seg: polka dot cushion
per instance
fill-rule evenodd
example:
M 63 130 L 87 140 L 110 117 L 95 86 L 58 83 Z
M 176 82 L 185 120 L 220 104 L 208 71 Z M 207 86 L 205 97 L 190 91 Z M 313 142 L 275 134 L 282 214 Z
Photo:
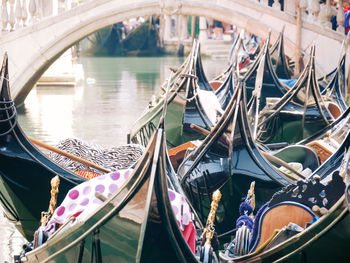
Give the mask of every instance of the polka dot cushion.
M 168 189 L 169 196 L 172 207 L 172 209 L 176 217 L 177 221 L 177 222 L 182 231 L 184 230 L 187 225 L 191 222 L 191 211 L 189 206 L 182 195 L 170 189 Z
M 132 172 L 132 169 L 125 169 L 96 177 L 82 183 L 70 190 L 60 206 L 55 210 L 53 215 L 47 225 L 47 230 L 51 234 L 54 230 L 54 224 L 63 224 L 74 215 L 78 214 L 77 220 L 78 222 L 83 220 L 100 206 L 103 202 L 99 199 L 95 197 L 95 192 L 98 192 L 106 197 L 108 197 L 119 189 L 129 177 Z
M 98 192 L 104 196 L 108 197 L 117 191 L 126 181 L 132 173 L 132 169 L 124 169 L 99 176 L 84 182 L 70 190 L 63 201 L 60 206 L 56 208 L 53 215 L 47 225 L 46 230 L 49 235 L 53 234 L 56 224 L 63 224 L 69 220 L 72 216 L 76 217 L 75 223 L 83 221 L 85 219 L 97 209 L 103 202 L 99 199 L 95 197 L 95 193 Z M 182 232 L 191 221 L 191 211 L 189 206 L 182 195 L 170 189 L 168 191 L 171 204 L 179 226 Z

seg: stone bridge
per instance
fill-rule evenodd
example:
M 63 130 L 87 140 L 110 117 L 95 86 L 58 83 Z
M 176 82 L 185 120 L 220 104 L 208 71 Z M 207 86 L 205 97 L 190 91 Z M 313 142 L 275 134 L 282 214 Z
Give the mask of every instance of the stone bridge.
M 139 16 L 160 15 L 167 17 L 174 14 L 182 16 L 189 15 L 212 18 L 228 23 L 265 38 L 271 29 L 273 41 L 284 25 L 285 27 L 286 54 L 293 58 L 308 49 L 314 41 L 317 46 L 316 58 L 318 66 L 321 72 L 326 72 L 336 66 L 339 56 L 341 43 L 344 38 L 344 29 L 341 25 L 336 31 L 331 30 L 329 23 L 330 15 L 330 5 L 328 0 L 326 5 L 320 7 L 319 0 L 285 0 L 283 5 L 277 0 L 273 1 L 273 5 L 269 6 L 267 0 L 125 0 L 91 0 L 80 3 L 74 2 L 68 4 L 65 0 L 57 2 L 60 11 L 53 15 L 44 16 L 45 4 L 50 2 L 46 0 L 29 0 L 29 4 L 24 0 L 2 0 L 2 21 L 3 29 L 0 39 L 0 51 L 2 55 L 6 50 L 9 56 L 11 92 L 17 104 L 23 103 L 25 98 L 36 82 L 45 71 L 62 53 L 79 40 L 102 28 L 124 20 Z M 339 24 L 342 25 L 344 20 L 344 13 L 340 8 L 337 17 Z

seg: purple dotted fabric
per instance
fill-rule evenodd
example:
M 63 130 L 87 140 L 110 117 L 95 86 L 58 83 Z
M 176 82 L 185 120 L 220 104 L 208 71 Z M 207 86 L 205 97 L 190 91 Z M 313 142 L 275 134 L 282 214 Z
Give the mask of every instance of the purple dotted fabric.
M 132 172 L 132 169 L 125 169 L 105 175 L 100 176 L 87 181 L 77 186 L 70 190 L 61 204 L 55 211 L 52 217 L 47 225 L 47 229 L 55 229 L 50 226 L 57 223 L 59 224 L 63 224 L 73 215 L 80 213 L 77 219 L 81 221 L 85 219 L 89 215 L 97 209 L 103 202 L 95 197 L 95 193 L 97 192 L 107 197 L 113 194 L 124 184 L 126 180 Z
M 168 189 L 169 197 L 174 215 L 176 216 L 177 222 L 182 231 L 184 230 L 187 225 L 191 222 L 191 211 L 189 206 L 182 195 L 170 189 Z
M 118 191 L 130 176 L 132 173 L 132 169 L 124 169 L 126 170 L 121 170 L 97 177 L 87 181 L 71 189 L 59 207 L 55 211 L 52 217 L 48 223 L 46 229 L 54 231 L 53 224 L 64 224 L 73 215 L 80 213 L 76 221 L 82 221 L 95 211 L 103 202 L 94 196 L 96 192 L 108 197 Z M 185 226 L 189 224 L 191 219 L 191 211 L 183 196 L 169 189 L 168 191 L 171 204 L 179 226 L 184 231 Z

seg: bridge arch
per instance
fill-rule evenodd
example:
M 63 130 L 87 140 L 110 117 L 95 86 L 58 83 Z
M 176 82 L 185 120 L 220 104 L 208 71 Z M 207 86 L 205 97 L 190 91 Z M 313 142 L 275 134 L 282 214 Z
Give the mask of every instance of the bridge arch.
M 295 49 L 296 21 L 295 16 L 274 9 L 263 5 L 253 0 L 145 0 L 92 0 L 84 3 L 75 8 L 53 17 L 49 17 L 34 25 L 9 33 L 0 39 L 0 51 L 9 53 L 11 90 L 17 104 L 22 104 L 29 92 L 40 77 L 45 71 L 65 50 L 84 37 L 102 28 L 133 17 L 166 14 L 176 14 L 202 16 L 216 19 L 237 26 L 262 37 L 266 37 L 270 29 L 272 33 L 272 39 L 276 37 L 279 31 L 285 26 L 286 53 L 293 58 Z M 325 39 L 329 40 L 323 49 L 329 50 L 329 41 L 335 48 L 340 47 L 340 43 L 343 37 L 339 33 L 329 30 L 322 30 L 312 23 L 305 23 L 303 27 L 304 40 L 301 49 L 309 47 L 311 39 L 321 42 Z M 336 65 L 336 58 L 334 64 L 330 63 L 332 68 Z M 322 48 L 318 52 L 323 53 Z M 26 48 L 22 47 L 25 42 Z

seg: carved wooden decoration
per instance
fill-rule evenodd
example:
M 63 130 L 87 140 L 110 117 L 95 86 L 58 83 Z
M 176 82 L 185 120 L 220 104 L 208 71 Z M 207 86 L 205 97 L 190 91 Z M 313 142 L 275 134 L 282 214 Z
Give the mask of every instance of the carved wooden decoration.
M 332 175 L 332 180 L 326 185 L 320 182 L 320 179 L 317 175 L 314 179 L 306 180 L 302 180 L 298 181 L 296 185 L 289 185 L 273 196 L 271 201 L 270 206 L 286 201 L 292 201 L 296 202 L 301 203 L 311 208 L 316 205 L 316 206 L 323 207 L 329 209 L 335 204 L 344 193 L 345 185 L 342 178 L 339 174 L 339 171 L 335 171 Z

